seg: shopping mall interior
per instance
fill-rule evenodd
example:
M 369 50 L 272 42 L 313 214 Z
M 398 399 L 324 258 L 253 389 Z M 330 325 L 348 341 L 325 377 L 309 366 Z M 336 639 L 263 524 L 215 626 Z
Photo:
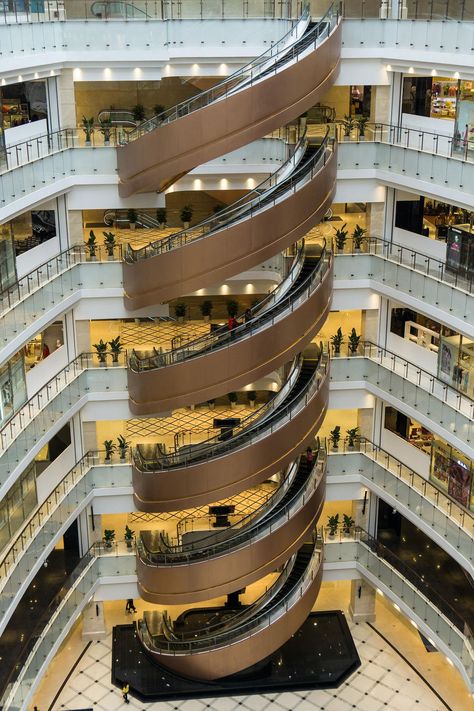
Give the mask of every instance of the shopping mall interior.
M 474 711 L 474 6 L 467 0 L 0 0 L 0 708 L 4 711 L 115 711 L 126 704 L 137 711 L 313 711 Z

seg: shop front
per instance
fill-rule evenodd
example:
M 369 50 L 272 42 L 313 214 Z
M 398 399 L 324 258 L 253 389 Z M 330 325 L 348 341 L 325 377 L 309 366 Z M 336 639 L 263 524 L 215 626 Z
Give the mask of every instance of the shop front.
M 435 439 L 432 443 L 432 447 L 430 473 L 430 480 L 439 488 L 444 491 L 453 499 L 458 503 L 465 508 L 474 508 L 474 499 L 472 493 L 472 462 L 460 452 L 443 441 Z

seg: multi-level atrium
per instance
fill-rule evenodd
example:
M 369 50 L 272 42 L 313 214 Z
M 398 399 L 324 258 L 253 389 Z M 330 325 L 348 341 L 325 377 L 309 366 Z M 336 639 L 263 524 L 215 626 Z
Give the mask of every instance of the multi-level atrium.
M 0 360 L 0 706 L 4 711 L 117 710 L 129 695 L 130 708 L 140 709 L 349 711 L 474 710 L 474 425 L 474 3 L 469 0 L 151 0 L 0 0 Z

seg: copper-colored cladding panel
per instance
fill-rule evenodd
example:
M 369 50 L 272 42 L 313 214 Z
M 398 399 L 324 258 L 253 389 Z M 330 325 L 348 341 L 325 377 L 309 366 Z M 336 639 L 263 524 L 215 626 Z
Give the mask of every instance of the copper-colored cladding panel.
M 224 595 L 249 585 L 275 570 L 286 561 L 308 539 L 319 517 L 324 503 L 325 489 L 325 474 L 301 508 L 285 524 L 253 543 L 235 550 L 230 550 L 217 557 L 212 557 L 188 564 L 148 566 L 137 553 L 137 569 L 138 587 L 140 595 L 146 601 L 158 604 L 180 604 L 200 602 Z M 232 538 L 225 542 L 231 547 Z
M 246 489 L 259 484 L 289 464 L 314 438 L 324 418 L 328 403 L 329 393 L 329 369 L 320 384 L 319 388 L 304 407 L 288 422 L 269 434 L 240 448 L 232 449 L 220 456 L 188 466 L 152 472 L 142 472 L 132 467 L 133 477 L 134 499 L 137 509 L 146 512 L 165 512 L 205 505 L 236 494 Z
M 321 561 L 318 569 L 311 583 L 303 595 L 296 601 L 294 605 L 271 624 L 259 630 L 254 630 L 251 636 L 224 646 L 194 654 L 174 656 L 170 654 L 147 651 L 157 662 L 181 675 L 199 679 L 208 680 L 217 679 L 238 672 L 251 666 L 264 659 L 282 646 L 300 627 L 306 619 L 311 610 L 318 595 L 321 586 L 323 570 L 322 555 Z
M 319 222 L 332 204 L 336 185 L 337 156 L 334 152 L 328 156 L 327 164 L 306 184 L 277 204 L 235 224 L 178 248 L 134 263 L 123 263 L 123 275 L 126 309 L 136 309 L 160 303 L 224 281 L 231 276 L 243 272 L 268 259 L 297 241 Z
M 174 177 L 187 172 L 198 166 L 260 138 L 299 116 L 319 101 L 333 84 L 338 75 L 341 43 L 341 21 L 333 33 L 316 50 L 276 74 L 265 79 L 224 99 L 219 100 L 172 122 L 159 127 L 126 145 L 117 148 L 117 163 L 120 180 L 119 191 L 121 197 L 128 197 L 138 192 L 157 191 Z
M 197 403 L 206 402 L 227 392 L 235 391 L 265 375 L 291 360 L 293 356 L 304 350 L 305 346 L 314 338 L 326 320 L 330 310 L 332 294 L 333 258 L 331 264 L 321 283 L 304 303 L 271 326 L 271 334 L 268 326 L 251 336 L 215 351 L 170 366 L 148 371 L 138 372 L 128 371 L 128 387 L 131 411 L 137 415 L 150 415 Z

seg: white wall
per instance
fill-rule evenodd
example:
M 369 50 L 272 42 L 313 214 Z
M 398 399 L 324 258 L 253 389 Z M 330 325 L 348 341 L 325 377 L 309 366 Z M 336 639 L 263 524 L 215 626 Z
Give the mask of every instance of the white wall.
M 381 447 L 398 459 L 408 467 L 412 469 L 425 479 L 429 480 L 430 460 L 430 456 L 394 433 L 383 427 L 381 437 Z
M 56 236 L 18 256 L 16 260 L 18 278 L 20 278 L 36 269 L 41 265 L 48 261 L 58 254 L 60 250 L 59 236 L 57 234 Z
M 64 345 L 51 353 L 47 358 L 38 362 L 35 366 L 26 373 L 26 379 L 28 398 L 30 398 L 37 392 L 62 369 L 66 366 L 68 361 L 67 356 L 67 350 Z
M 67 472 L 75 465 L 74 446 L 71 444 L 43 471 L 37 479 L 37 487 L 38 501 L 40 504 L 45 500 L 64 477 Z
M 389 331 L 387 332 L 387 349 L 410 362 L 437 376 L 437 368 L 438 354 L 416 344 Z
M 442 241 L 430 239 L 430 238 L 420 234 L 399 228 L 394 226 L 393 231 L 393 242 L 400 245 L 434 258 L 444 262 L 446 261 L 446 243 Z M 417 199 L 414 194 L 411 199 Z

